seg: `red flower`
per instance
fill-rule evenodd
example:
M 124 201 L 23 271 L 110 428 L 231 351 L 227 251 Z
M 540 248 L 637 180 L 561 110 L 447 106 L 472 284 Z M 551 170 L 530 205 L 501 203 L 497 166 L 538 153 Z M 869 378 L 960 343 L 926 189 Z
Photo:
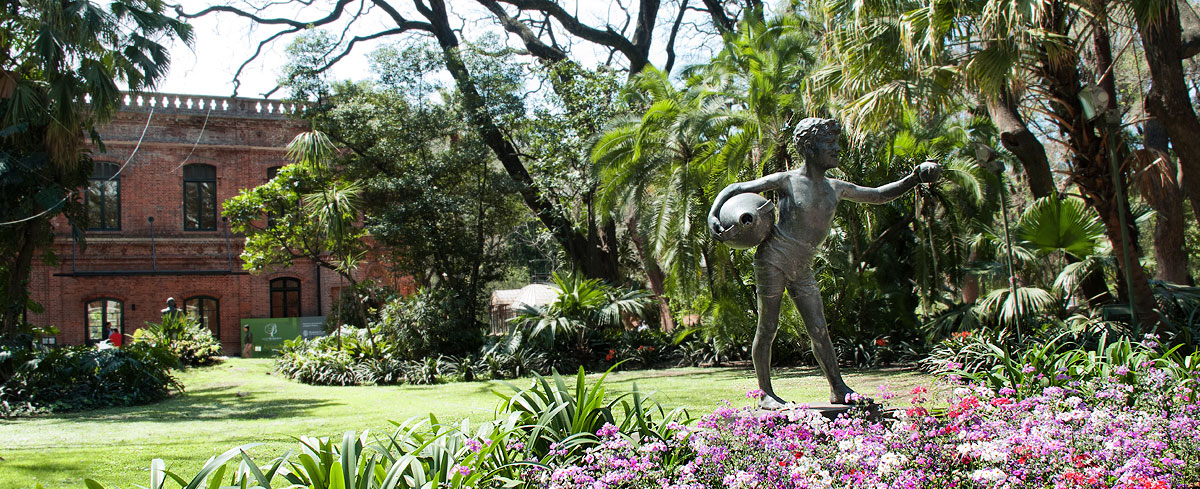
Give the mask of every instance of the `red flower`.
M 957 332 L 953 333 L 953 337 L 962 339 L 969 338 L 972 336 L 972 332 L 968 331 L 960 331 L 962 332 Z
M 610 349 L 608 353 L 605 357 L 606 361 L 611 361 L 614 359 L 615 355 L 615 350 Z
M 875 340 L 875 345 L 881 347 L 886 346 L 888 343 L 887 339 L 883 338 L 880 338 Z

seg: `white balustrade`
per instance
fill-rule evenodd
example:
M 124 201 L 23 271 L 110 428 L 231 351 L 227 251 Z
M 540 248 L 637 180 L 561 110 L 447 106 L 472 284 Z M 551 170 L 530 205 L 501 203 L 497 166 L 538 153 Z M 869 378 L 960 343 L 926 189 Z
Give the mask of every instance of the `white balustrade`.
M 178 94 L 147 92 L 141 93 L 125 93 L 121 98 L 121 111 L 148 111 L 152 109 L 157 113 L 201 114 L 248 117 L 253 118 L 284 119 L 292 116 L 303 109 L 302 105 L 282 100 Z M 90 103 L 91 99 L 89 95 L 85 101 Z

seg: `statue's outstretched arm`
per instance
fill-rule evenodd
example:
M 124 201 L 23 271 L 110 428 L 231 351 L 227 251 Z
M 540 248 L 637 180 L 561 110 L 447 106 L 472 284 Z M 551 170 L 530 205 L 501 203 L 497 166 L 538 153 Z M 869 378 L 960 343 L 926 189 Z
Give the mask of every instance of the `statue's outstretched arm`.
M 779 189 L 783 187 L 786 177 L 786 173 L 775 173 L 755 180 L 730 184 L 718 193 L 711 208 L 708 221 L 710 228 L 719 234 L 722 230 L 718 216 L 719 209 L 727 200 L 736 195 L 749 192 L 758 193 Z
M 889 202 L 899 197 L 913 188 L 919 183 L 931 183 L 940 178 L 941 168 L 936 162 L 927 161 L 916 167 L 908 176 L 897 181 L 878 187 L 864 187 L 849 182 L 839 181 L 838 186 L 841 194 L 841 198 L 855 202 L 877 204 Z

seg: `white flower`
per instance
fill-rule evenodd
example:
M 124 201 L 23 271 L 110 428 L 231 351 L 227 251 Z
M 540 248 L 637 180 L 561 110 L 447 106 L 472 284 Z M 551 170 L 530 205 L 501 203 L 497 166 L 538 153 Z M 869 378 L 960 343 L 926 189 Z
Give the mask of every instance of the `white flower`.
M 887 474 L 892 472 L 903 466 L 909 459 L 904 455 L 889 451 L 880 457 L 877 470 L 880 474 Z
M 1007 475 L 1003 470 L 996 468 L 985 468 L 973 471 L 969 476 L 972 481 L 981 484 L 985 484 L 989 482 L 997 482 L 1005 479 Z

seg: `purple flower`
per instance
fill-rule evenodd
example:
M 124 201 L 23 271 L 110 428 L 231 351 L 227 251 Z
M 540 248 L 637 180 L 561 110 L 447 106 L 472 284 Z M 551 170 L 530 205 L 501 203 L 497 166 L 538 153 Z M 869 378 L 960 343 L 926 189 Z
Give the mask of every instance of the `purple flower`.
M 614 425 L 610 423 L 606 423 L 596 433 L 598 437 L 603 438 L 610 438 L 619 433 L 619 429 Z

